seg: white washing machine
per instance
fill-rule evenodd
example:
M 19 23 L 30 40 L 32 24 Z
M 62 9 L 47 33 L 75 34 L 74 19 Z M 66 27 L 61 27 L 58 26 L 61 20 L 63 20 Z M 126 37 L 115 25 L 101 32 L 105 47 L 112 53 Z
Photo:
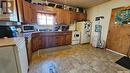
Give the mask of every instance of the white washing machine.
M 75 45 L 80 43 L 80 32 L 78 31 L 73 31 L 72 34 L 72 45 Z

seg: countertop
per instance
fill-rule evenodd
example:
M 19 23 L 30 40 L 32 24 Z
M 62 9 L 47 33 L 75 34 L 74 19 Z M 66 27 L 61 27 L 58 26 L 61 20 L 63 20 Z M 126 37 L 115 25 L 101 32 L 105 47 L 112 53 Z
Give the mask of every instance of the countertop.
M 24 37 L 27 38 L 32 37 L 30 36 L 34 33 L 62 33 L 71 32 L 73 31 L 36 31 L 34 32 L 28 32 L 22 33 L 21 32 L 20 37 Z
M 1 38 L 0 41 L 0 47 L 9 46 L 13 46 L 17 45 L 23 41 L 24 41 L 24 37 L 16 37 L 12 38 Z
M 24 38 L 28 38 L 32 36 L 30 35 L 33 33 L 41 33 L 41 31 L 39 32 L 35 31 L 37 32 L 29 32 L 25 33 L 21 33 L 19 37 L 9 38 L 4 38 L 6 39 L 2 38 L 0 40 L 0 47 L 7 46 L 14 46 L 18 44 L 22 41 L 26 39 Z M 72 32 L 70 31 L 50 31 L 48 32 L 42 32 L 44 33 L 48 33 L 51 32 L 49 33 L 56 32 Z

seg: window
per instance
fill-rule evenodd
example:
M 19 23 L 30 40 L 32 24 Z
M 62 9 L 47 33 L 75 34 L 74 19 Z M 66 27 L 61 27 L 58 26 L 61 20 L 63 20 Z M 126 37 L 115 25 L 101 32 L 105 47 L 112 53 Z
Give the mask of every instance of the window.
M 54 15 L 52 14 L 39 13 L 37 13 L 37 18 L 39 26 L 40 25 L 53 25 L 54 23 Z

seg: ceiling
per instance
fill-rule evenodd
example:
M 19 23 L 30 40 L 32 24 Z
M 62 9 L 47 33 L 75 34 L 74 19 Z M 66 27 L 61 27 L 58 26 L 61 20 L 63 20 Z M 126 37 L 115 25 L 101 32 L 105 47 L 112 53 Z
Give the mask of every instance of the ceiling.
M 47 0 L 53 2 L 60 3 L 73 6 L 87 8 L 92 7 L 100 4 L 111 0 Z

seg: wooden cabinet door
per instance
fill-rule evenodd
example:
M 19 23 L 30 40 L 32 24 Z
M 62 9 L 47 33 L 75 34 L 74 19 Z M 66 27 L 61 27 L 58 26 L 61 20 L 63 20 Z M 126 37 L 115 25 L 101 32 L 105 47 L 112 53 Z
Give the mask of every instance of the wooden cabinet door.
M 70 17 L 71 19 L 70 12 L 70 11 L 64 10 L 62 14 L 63 14 L 63 22 L 64 24 L 68 24 L 68 26 L 71 22 L 71 20 Z
M 31 16 L 31 22 L 33 23 L 37 23 L 37 16 L 36 7 L 37 9 L 36 5 L 32 4 L 31 5 L 31 14 L 30 12 Z
M 87 16 L 86 14 L 82 13 L 80 13 L 74 12 L 74 20 L 79 21 L 86 20 Z
M 54 36 L 46 36 L 44 37 L 45 45 L 44 43 L 45 47 L 46 48 L 55 47 L 56 45 L 55 39 L 56 40 Z
M 75 12 L 71 11 L 70 12 L 70 23 L 74 23 L 75 19 Z
M 72 40 L 72 35 L 66 35 L 66 40 L 65 38 L 66 42 L 65 43 L 66 45 L 70 45 Z
M 25 1 L 23 1 L 23 12 L 24 16 L 23 14 L 24 18 L 24 22 L 27 23 L 31 23 L 31 13 L 30 15 L 31 11 L 30 3 L 29 3 Z
M 61 35 L 62 36 L 58 35 L 60 36 L 55 36 L 55 41 L 54 41 L 56 44 L 56 46 L 63 46 L 65 43 L 65 36 Z
M 64 12 L 60 9 L 57 9 L 56 18 L 57 16 L 56 20 L 58 24 L 63 24 L 64 23 L 62 15 L 63 16 L 62 12 L 63 13 Z
M 35 5 L 36 9 L 36 12 L 42 12 L 44 10 L 43 6 L 39 5 Z
M 44 37 L 45 43 L 45 48 L 55 47 L 60 46 L 66 45 L 65 44 L 65 36 L 60 35 L 56 35 L 54 36 L 48 36 Z
M 82 13 L 79 13 L 79 20 L 86 20 L 87 16 L 86 18 L 86 14 Z
M 32 49 L 34 51 L 36 51 L 42 48 L 42 38 L 40 33 L 35 33 L 33 34 L 32 35 L 31 41 L 32 45 L 31 43 Z

